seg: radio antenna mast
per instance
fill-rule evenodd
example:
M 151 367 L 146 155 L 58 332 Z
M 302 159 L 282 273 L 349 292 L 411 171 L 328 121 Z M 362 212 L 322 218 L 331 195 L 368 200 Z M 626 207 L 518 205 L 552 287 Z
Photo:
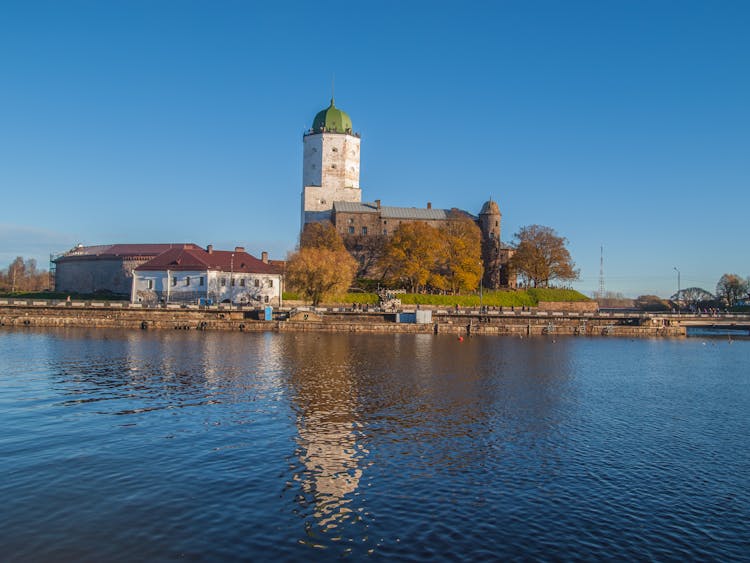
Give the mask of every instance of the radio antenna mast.
M 600 246 L 599 263 L 599 299 L 604 299 L 604 245 Z

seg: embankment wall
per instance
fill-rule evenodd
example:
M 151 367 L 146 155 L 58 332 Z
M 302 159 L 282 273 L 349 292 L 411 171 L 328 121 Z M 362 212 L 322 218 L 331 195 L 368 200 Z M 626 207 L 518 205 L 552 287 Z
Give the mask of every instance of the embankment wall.
M 474 334 L 531 336 L 536 335 L 628 336 L 632 337 L 685 336 L 685 328 L 680 323 L 647 316 L 620 318 L 595 314 L 555 312 L 515 312 L 511 314 L 491 314 L 468 311 L 435 311 L 432 323 L 419 325 L 394 322 L 396 314 L 384 312 L 355 312 L 343 310 L 318 311 L 307 320 L 300 320 L 299 314 L 286 321 L 287 312 L 276 312 L 274 321 L 257 320 L 259 311 L 228 309 L 191 309 L 174 306 L 163 308 L 138 308 L 121 304 L 63 303 L 52 306 L 30 303 L 25 305 L 0 305 L 0 327 L 70 327 L 187 330 L 266 331 L 308 331 L 394 333 L 433 333 L 463 335 Z

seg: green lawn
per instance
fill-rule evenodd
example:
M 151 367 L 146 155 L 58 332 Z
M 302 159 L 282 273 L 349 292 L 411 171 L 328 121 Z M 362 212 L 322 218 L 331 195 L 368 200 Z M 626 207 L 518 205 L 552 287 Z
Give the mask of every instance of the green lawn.
M 533 289 L 512 291 L 500 290 L 488 290 L 483 292 L 481 305 L 498 307 L 525 306 L 534 307 L 541 301 L 563 302 L 590 301 L 588 297 L 574 290 L 537 288 Z M 460 295 L 404 294 L 399 294 L 402 304 L 409 305 L 457 306 L 466 307 L 475 307 L 480 305 L 480 294 Z M 374 293 L 348 293 L 325 300 L 326 303 L 351 304 L 378 304 L 378 296 Z M 290 292 L 284 292 L 283 300 L 301 300 L 299 294 Z

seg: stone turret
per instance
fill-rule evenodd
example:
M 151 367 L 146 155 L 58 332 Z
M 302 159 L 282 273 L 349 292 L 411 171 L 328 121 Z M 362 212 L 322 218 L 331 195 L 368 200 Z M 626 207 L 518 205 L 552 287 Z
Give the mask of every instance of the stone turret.
M 501 248 L 500 236 L 501 230 L 501 220 L 502 216 L 497 203 L 491 199 L 484 203 L 480 212 L 478 222 L 482 236 L 482 259 L 484 267 L 483 285 L 488 288 L 498 288 L 504 286 L 503 266 L 504 258 Z

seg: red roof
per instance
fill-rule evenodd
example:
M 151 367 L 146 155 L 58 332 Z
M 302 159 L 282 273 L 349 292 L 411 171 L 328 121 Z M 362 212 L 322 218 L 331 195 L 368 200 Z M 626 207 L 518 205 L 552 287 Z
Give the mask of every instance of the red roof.
M 240 273 L 269 274 L 277 273 L 274 267 L 264 262 L 243 251 L 225 251 L 215 250 L 209 253 L 205 249 L 192 245 L 192 247 L 172 248 L 136 268 L 137 271 L 162 271 L 166 270 L 181 271 L 192 271 L 211 270 Z
M 79 246 L 72 249 L 56 260 L 105 258 L 110 257 L 128 258 L 141 257 L 146 258 L 155 257 L 168 250 L 175 248 L 201 248 L 196 245 L 191 243 L 166 243 L 164 244 L 122 244 L 87 246 Z

